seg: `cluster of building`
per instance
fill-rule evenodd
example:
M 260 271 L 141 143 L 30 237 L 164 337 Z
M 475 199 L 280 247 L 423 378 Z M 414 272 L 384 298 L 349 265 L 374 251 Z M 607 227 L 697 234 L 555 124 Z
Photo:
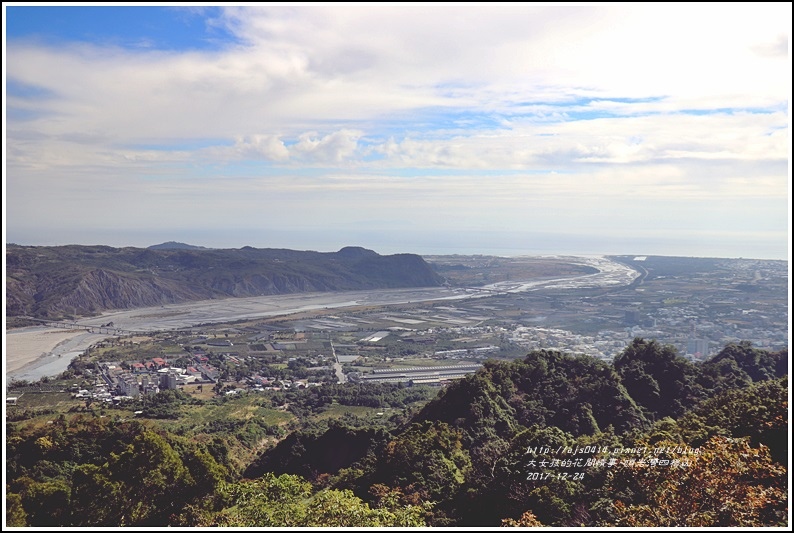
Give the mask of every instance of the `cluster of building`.
M 477 347 L 434 351 L 433 355 L 437 358 L 464 359 L 485 359 L 500 351 L 500 347 L 493 345 L 487 345 Z
M 144 362 L 137 362 L 126 366 L 120 363 L 99 363 L 100 381 L 91 394 L 93 398 L 106 399 L 136 398 L 142 395 L 156 394 L 162 390 L 175 389 L 190 383 L 215 383 L 219 379 L 220 371 L 209 363 L 207 357 L 202 354 L 193 354 L 194 365 L 181 368 L 169 366 L 164 359 L 157 357 Z M 82 393 L 87 391 L 78 391 L 78 394 Z
M 718 348 L 730 343 L 745 340 L 760 348 L 778 349 L 788 344 L 788 324 L 782 320 L 774 320 L 770 318 L 771 312 L 751 309 L 736 310 L 733 305 L 727 302 L 719 306 L 713 303 L 688 305 L 669 309 L 657 309 L 656 323 L 658 328 L 668 332 L 683 332 L 686 336 L 678 345 L 679 350 L 692 354 L 701 349 L 703 345 L 695 346 L 690 343 L 694 340 L 703 340 L 709 342 L 709 349 Z M 785 316 L 784 312 L 777 316 Z
M 478 364 L 463 364 L 443 366 L 384 369 L 375 370 L 370 373 L 352 373 L 347 375 L 354 382 L 400 383 L 406 383 L 410 385 L 444 385 L 453 380 L 461 378 L 474 373 L 483 365 Z
M 632 334 L 628 331 L 601 331 L 595 336 L 577 334 L 566 330 L 542 327 L 518 326 L 510 332 L 510 341 L 529 350 L 538 349 L 552 349 L 574 354 L 584 354 L 604 360 L 611 360 L 615 354 L 623 350 L 633 338 Z
M 305 380 L 291 380 L 283 379 L 279 380 L 274 377 L 264 377 L 258 374 L 254 374 L 246 379 L 249 385 L 252 390 L 272 390 L 303 389 L 322 385 L 322 383 Z
M 673 338 L 659 328 L 628 327 L 621 330 L 608 330 L 600 331 L 595 335 L 584 335 L 561 329 L 524 326 L 518 326 L 511 332 L 510 341 L 529 350 L 536 349 L 553 349 L 573 354 L 583 354 L 607 361 L 611 361 L 627 347 L 634 338 L 655 339 L 664 344 L 673 344 L 677 349 L 679 354 L 694 360 L 704 360 L 715 353 L 724 345 L 704 337 L 697 337 L 692 331 L 692 336 L 683 338 L 679 335 Z

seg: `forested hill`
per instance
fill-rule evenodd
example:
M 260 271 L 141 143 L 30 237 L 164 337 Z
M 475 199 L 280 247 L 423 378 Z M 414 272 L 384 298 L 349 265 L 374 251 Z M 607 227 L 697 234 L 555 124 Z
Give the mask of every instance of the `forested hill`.
M 784 483 L 788 449 L 787 426 L 787 351 L 769 353 L 746 344 L 730 345 L 708 363 L 695 364 L 677 355 L 673 348 L 637 338 L 612 365 L 587 357 L 542 350 L 515 361 L 489 361 L 475 374 L 454 382 L 386 439 L 383 435 L 335 428 L 319 435 L 295 434 L 265 454 L 245 472 L 246 477 L 258 478 L 269 472 L 298 475 L 316 480 L 335 475 L 331 487 L 352 489 L 357 496 L 374 502 L 372 486 L 399 496 L 403 502 L 435 502 L 426 519 L 432 525 L 498 526 L 505 520 L 532 526 L 535 519 L 546 525 L 773 525 L 785 517 Z M 641 450 L 632 459 L 679 461 L 652 451 L 661 445 L 703 450 L 705 458 L 689 471 L 666 468 L 649 472 L 623 461 L 614 449 Z M 364 449 L 367 437 L 371 446 L 355 461 L 348 455 L 333 469 L 327 456 L 330 449 Z M 611 450 L 571 456 L 541 450 L 558 448 Z M 649 501 L 670 514 L 664 519 L 643 514 Z M 683 478 L 679 498 L 667 498 L 663 488 L 677 484 Z M 741 454 L 754 458 L 731 470 L 727 465 Z M 572 461 L 561 466 L 550 466 L 553 459 Z M 752 493 L 765 494 L 764 498 L 742 500 Z M 704 498 L 699 491 L 712 492 L 715 499 Z M 614 458 L 616 468 L 606 466 Z
M 694 364 L 654 341 L 635 339 L 612 365 L 589 358 L 540 349 L 514 361 L 488 361 L 479 372 L 453 383 L 424 405 L 384 418 L 325 418 L 328 409 L 365 407 L 400 410 L 421 398 L 430 389 L 385 383 L 348 383 L 298 390 L 266 391 L 200 400 L 180 391 L 165 391 L 148 400 L 137 420 L 124 419 L 110 406 L 97 412 L 21 413 L 6 425 L 7 523 L 18 526 L 169 526 L 302 527 L 466 526 L 783 527 L 788 520 L 788 351 L 768 352 L 746 343 L 730 344 L 710 361 Z M 251 463 L 240 465 L 241 448 L 252 451 L 265 436 L 278 436 Z M 147 416 L 166 410 L 177 418 L 163 423 Z M 223 418 L 205 418 L 211 410 Z
M 380 255 L 373 251 L 357 247 L 348 247 L 329 253 L 280 249 L 200 249 L 195 247 L 115 248 L 104 246 L 81 246 L 31 247 L 10 244 L 6 250 L 6 312 L 8 316 L 28 315 L 37 317 L 58 318 L 66 315 L 99 313 L 105 310 L 142 307 L 217 298 L 258 296 L 301 292 L 438 286 L 444 281 L 419 255 L 410 254 Z

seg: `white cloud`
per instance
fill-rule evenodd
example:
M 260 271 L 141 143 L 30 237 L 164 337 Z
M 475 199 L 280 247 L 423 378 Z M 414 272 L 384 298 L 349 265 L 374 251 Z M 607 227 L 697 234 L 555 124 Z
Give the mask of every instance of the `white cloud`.
M 190 206 L 213 210 L 213 222 L 241 224 L 256 214 L 264 197 L 287 225 L 318 216 L 351 220 L 363 211 L 377 219 L 381 213 L 449 227 L 548 224 L 548 213 L 565 213 L 572 223 L 603 224 L 604 210 L 592 211 L 597 199 L 611 215 L 635 197 L 659 206 L 653 217 L 660 225 L 673 204 L 678 219 L 694 225 L 705 210 L 695 207 L 698 199 L 741 209 L 741 199 L 773 202 L 788 194 L 790 63 L 791 4 L 662 4 L 542 6 L 528 4 L 400 5 L 395 4 L 227 8 L 211 24 L 229 29 L 239 40 L 215 51 L 189 52 L 110 48 L 81 44 L 53 48 L 34 42 L 7 42 L 7 79 L 40 89 L 44 97 L 7 94 L 7 165 L 12 225 L 30 226 L 41 213 L 56 213 L 80 223 L 92 223 L 79 207 L 81 186 L 92 202 L 105 206 L 128 199 L 131 203 L 101 212 L 120 227 L 142 212 L 131 202 L 147 202 L 146 215 L 162 227 Z M 774 225 L 779 207 L 764 212 L 754 205 L 736 223 Z M 521 210 L 523 204 L 537 211 L 537 218 Z M 326 207 L 329 193 L 338 206 L 333 208 Z
M 44 106 L 69 117 L 62 128 L 112 130 L 123 123 L 131 136 L 187 135 L 199 130 L 203 136 L 258 134 L 263 123 L 277 131 L 312 129 L 312 121 L 376 118 L 397 111 L 431 105 L 468 106 L 496 109 L 524 101 L 573 95 L 664 96 L 681 105 L 706 99 L 713 105 L 735 105 L 741 97 L 747 106 L 787 99 L 785 58 L 759 58 L 751 49 L 768 45 L 770 36 L 785 34 L 785 21 L 747 4 L 742 10 L 732 6 L 717 9 L 679 5 L 642 8 L 597 7 L 441 6 L 341 6 L 230 8 L 226 16 L 230 26 L 247 43 L 218 52 L 186 53 L 70 47 L 53 50 L 37 46 L 11 43 L 7 69 L 11 78 L 50 88 L 62 97 Z
M 290 155 L 289 151 L 280 138 L 276 135 L 248 135 L 250 136 L 240 137 L 236 140 L 235 149 L 241 158 L 250 159 L 257 159 L 262 158 L 269 161 L 285 161 L 289 159 Z
M 349 130 L 342 130 L 320 137 L 315 132 L 300 134 L 298 143 L 292 147 L 294 152 L 301 155 L 311 161 L 325 163 L 340 163 L 351 157 L 356 153 L 358 145 L 357 142 L 361 136 L 361 132 Z

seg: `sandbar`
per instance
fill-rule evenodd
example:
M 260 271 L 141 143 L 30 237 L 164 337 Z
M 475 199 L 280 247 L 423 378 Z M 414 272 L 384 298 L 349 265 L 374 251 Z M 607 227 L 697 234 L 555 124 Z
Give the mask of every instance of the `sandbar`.
M 52 352 L 56 346 L 62 342 L 84 333 L 86 330 L 65 330 L 61 328 L 26 328 L 18 330 L 9 330 L 5 336 L 5 352 L 6 374 L 16 371 L 40 357 L 45 356 Z

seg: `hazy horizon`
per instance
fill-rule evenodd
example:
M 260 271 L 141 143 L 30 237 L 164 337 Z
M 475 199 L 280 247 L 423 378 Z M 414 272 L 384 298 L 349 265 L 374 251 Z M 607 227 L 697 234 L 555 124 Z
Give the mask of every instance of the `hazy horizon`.
M 694 242 L 689 248 L 681 246 L 680 242 L 658 243 L 654 246 L 638 243 L 632 247 L 629 242 L 618 246 L 583 239 L 562 244 L 558 241 L 549 239 L 525 244 L 506 242 L 480 246 L 462 244 L 407 243 L 403 246 L 388 245 L 364 240 L 347 242 L 314 242 L 308 239 L 296 245 L 284 240 L 277 239 L 271 242 L 236 240 L 232 243 L 198 237 L 185 239 L 169 238 L 149 240 L 139 237 L 136 241 L 95 241 L 89 240 L 70 242 L 66 241 L 54 243 L 45 241 L 34 243 L 9 240 L 7 244 L 26 246 L 57 246 L 76 245 L 144 248 L 170 242 L 174 242 L 211 249 L 237 249 L 247 246 L 255 248 L 275 248 L 305 251 L 335 252 L 346 246 L 358 246 L 372 250 L 382 255 L 409 253 L 427 256 L 434 255 L 489 255 L 510 257 L 515 256 L 553 255 L 589 256 L 610 255 L 667 256 L 734 259 L 781 260 L 788 261 L 789 257 L 776 257 L 771 254 L 765 256 L 763 246 L 746 246 L 748 251 L 756 250 L 756 254 L 732 255 L 720 252 L 726 248 Z
M 252 247 L 328 251 L 358 245 L 383 253 L 518 255 L 566 254 L 596 255 L 625 254 L 789 260 L 792 203 L 790 184 L 791 4 L 645 4 L 603 5 L 485 4 L 445 5 L 355 4 L 234 6 L 28 6 L 4 3 L 4 241 L 30 245 L 97 244 L 144 247 L 172 240 L 207 247 Z

